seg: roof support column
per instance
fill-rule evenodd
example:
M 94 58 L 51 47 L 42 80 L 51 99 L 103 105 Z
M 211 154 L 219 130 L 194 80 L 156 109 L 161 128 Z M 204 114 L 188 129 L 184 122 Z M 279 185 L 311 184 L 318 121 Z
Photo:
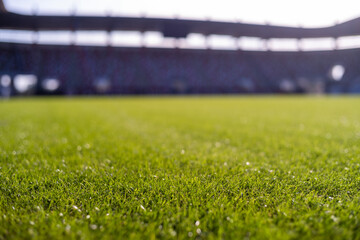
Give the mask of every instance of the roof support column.
M 205 35 L 205 45 L 206 49 L 211 49 L 210 39 L 209 35 Z
M 110 30 L 107 31 L 106 40 L 106 45 L 109 47 L 113 46 L 112 45 L 112 31 Z
M 140 39 L 141 43 L 141 47 L 144 48 L 146 47 L 146 36 L 144 31 L 142 31 L 140 32 L 141 36 L 141 41 Z
M 32 41 L 31 39 L 32 43 L 32 44 L 37 45 L 39 42 L 39 34 L 38 30 L 36 30 L 32 32 Z
M 262 43 L 264 43 L 262 45 L 264 46 L 262 46 L 265 51 L 270 51 L 269 43 L 269 39 L 262 39 Z
M 71 30 L 70 35 L 70 45 L 74 46 L 76 43 L 76 32 L 73 28 L 73 30 Z
M 334 50 L 339 50 L 339 39 L 340 38 L 336 37 L 333 39 L 334 43 Z
M 239 39 L 238 37 L 233 37 L 235 49 L 238 50 L 240 50 Z
M 298 38 L 297 41 L 297 49 L 298 51 L 302 51 L 303 49 L 302 43 L 302 39 L 300 38 Z

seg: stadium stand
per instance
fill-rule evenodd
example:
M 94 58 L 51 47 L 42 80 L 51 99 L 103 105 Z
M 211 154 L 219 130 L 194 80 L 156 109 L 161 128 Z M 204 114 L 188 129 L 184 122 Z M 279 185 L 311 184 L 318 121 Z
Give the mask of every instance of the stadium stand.
M 324 92 L 353 93 L 360 92 L 359 85 L 360 69 L 357 64 L 360 60 L 360 49 L 352 50 L 309 52 L 272 52 L 209 50 L 172 49 L 142 48 L 114 48 L 102 47 L 35 45 L 1 43 L 0 48 L 0 54 L 1 74 L 13 77 L 19 74 L 35 74 L 40 81 L 50 78 L 58 79 L 61 83 L 57 93 L 72 94 L 95 94 L 99 93 L 118 94 L 161 94 L 184 93 L 279 93 Z M 335 81 L 331 75 L 331 68 L 337 65 L 345 66 L 345 74 L 340 81 Z M 109 89 L 98 90 L 99 80 L 104 85 L 108 85 Z M 36 93 L 47 93 L 38 88 Z M 317 87 L 320 83 L 321 88 Z
M 21 79 L 29 76 L 38 80 L 32 84 L 34 88 L 26 93 L 39 94 L 187 94 L 234 93 L 360 93 L 360 49 L 321 51 L 307 51 L 290 52 L 258 51 L 199 49 L 124 47 L 105 46 L 101 47 L 71 45 L 67 46 L 36 44 L 26 44 L 3 42 L 0 46 L 0 76 L 7 84 L 9 76 L 12 80 L 10 85 L 2 84 L 2 92 L 10 92 L 4 88 L 10 88 L 11 95 L 24 94 L 15 87 L 21 83 Z M 360 20 L 356 19 L 327 28 L 310 29 L 236 23 L 185 20 L 117 17 L 46 16 L 30 16 L 7 12 L 0 0 L 0 29 L 19 29 L 36 31 L 43 30 L 134 30 L 142 32 L 151 31 L 161 32 L 165 37 L 182 38 L 192 33 L 228 35 L 236 37 L 245 36 L 257 37 L 265 39 L 274 38 L 285 38 L 330 37 L 360 35 Z

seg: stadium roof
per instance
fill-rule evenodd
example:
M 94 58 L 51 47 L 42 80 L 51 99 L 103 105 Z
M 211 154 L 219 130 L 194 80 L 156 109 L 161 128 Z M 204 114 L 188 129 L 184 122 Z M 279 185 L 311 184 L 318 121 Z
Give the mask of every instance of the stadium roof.
M 247 36 L 248 37 L 255 37 L 267 39 L 272 38 L 323 38 L 330 37 L 334 38 L 342 36 L 351 36 L 360 35 L 360 17 L 343 23 L 328 27 L 320 28 L 307 28 L 252 24 L 229 22 L 208 21 L 177 19 L 151 18 L 121 17 L 80 16 L 63 16 L 25 15 L 7 12 L 2 1 L 0 0 L 0 29 L 31 30 L 35 31 L 48 30 L 91 30 L 110 31 L 114 30 L 133 31 L 141 31 L 139 32 L 154 31 L 161 32 L 166 37 L 184 38 L 191 33 L 197 33 L 205 35 L 225 35 L 237 37 Z

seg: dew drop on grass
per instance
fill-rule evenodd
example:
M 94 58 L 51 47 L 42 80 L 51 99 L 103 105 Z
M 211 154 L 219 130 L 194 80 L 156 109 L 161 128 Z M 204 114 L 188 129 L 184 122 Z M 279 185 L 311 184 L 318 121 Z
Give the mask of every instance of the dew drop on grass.
M 73 209 L 78 211 L 81 212 L 81 211 L 78 207 L 74 205 L 73 208 Z
M 174 229 L 169 229 L 170 236 L 171 234 L 173 237 L 176 236 L 177 233 L 176 232 Z
M 331 218 L 334 222 L 338 222 L 339 220 L 339 218 L 338 218 L 333 215 L 332 214 Z
M 226 217 L 226 220 L 232 223 L 234 221 L 229 217 L 230 216 Z

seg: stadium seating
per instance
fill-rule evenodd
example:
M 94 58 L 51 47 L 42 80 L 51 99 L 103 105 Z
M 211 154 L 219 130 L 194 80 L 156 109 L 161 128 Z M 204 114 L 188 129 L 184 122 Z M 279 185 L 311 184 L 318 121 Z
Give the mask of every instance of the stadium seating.
M 279 93 L 283 92 L 294 93 L 309 92 L 350 93 L 359 93 L 360 73 L 358 66 L 360 62 L 360 50 L 346 50 L 315 52 L 264 52 L 213 50 L 168 49 L 142 48 L 122 48 L 67 46 L 55 46 L 16 44 L 9 45 L 0 44 L 0 57 L 1 75 L 7 74 L 13 77 L 18 74 L 32 74 L 37 76 L 39 80 L 36 93 L 41 94 L 47 93 L 41 86 L 41 81 L 47 78 L 57 78 L 60 82 L 60 88 L 53 93 L 62 94 L 171 94 L 177 93 L 186 94 L 219 93 Z M 331 78 L 330 72 L 332 67 L 339 64 L 345 67 L 345 74 L 339 82 Z

